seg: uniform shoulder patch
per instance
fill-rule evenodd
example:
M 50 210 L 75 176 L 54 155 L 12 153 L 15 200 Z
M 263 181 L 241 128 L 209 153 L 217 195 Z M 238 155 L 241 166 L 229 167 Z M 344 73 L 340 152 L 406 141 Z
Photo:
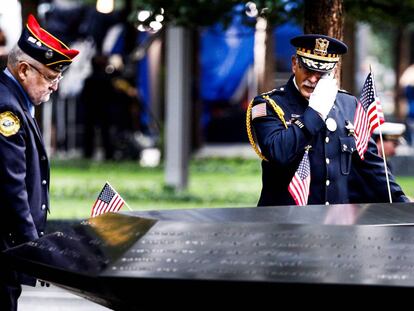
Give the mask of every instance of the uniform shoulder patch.
M 252 120 L 259 117 L 263 117 L 267 115 L 267 109 L 266 104 L 267 103 L 263 102 L 252 107 Z
M 20 128 L 20 121 L 18 117 L 10 111 L 5 111 L 7 112 L 0 113 L 0 134 L 7 137 L 11 136 L 17 133 Z

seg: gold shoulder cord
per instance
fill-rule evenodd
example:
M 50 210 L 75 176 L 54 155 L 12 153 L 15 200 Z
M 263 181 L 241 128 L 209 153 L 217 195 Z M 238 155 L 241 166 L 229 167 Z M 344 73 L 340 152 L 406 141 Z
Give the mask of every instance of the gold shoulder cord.
M 258 147 L 254 140 L 251 127 L 251 112 L 253 104 L 253 99 L 249 104 L 247 109 L 246 118 L 246 125 L 249 142 L 256 153 L 262 160 L 268 161 L 261 152 Z M 286 128 L 288 127 L 284 118 L 284 113 L 282 109 L 276 103 L 276 102 L 267 95 L 263 96 L 263 97 L 272 107 L 275 112 Z

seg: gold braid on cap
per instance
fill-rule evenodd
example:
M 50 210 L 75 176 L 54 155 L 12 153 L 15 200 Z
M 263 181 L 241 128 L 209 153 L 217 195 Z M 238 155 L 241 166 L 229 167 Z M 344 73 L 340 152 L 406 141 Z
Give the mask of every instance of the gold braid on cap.
M 256 153 L 262 160 L 268 161 L 265 157 L 261 152 L 254 139 L 251 126 L 251 118 L 253 103 L 253 99 L 249 104 L 247 109 L 246 116 L 246 125 L 249 142 Z M 263 99 L 265 99 L 267 103 L 269 103 L 287 130 L 287 125 L 285 120 L 284 117 L 284 113 L 280 106 L 276 104 L 276 102 L 267 95 L 263 95 Z

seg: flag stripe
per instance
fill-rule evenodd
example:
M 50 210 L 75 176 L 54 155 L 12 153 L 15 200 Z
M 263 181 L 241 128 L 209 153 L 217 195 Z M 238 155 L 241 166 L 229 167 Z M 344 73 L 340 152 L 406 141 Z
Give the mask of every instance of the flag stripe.
M 93 217 L 109 212 L 116 212 L 121 209 L 125 202 L 119 194 L 107 183 L 105 184 L 92 208 L 91 217 Z

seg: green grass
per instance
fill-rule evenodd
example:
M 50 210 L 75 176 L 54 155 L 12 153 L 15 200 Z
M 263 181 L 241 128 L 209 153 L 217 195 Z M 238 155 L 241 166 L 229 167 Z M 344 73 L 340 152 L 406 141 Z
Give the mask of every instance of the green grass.
M 255 160 L 239 160 L 213 159 L 211 160 L 199 160 L 191 162 L 188 189 L 177 193 L 165 187 L 163 168 L 142 168 L 136 163 L 130 162 L 106 163 L 83 160 L 71 161 L 52 161 L 51 170 L 51 219 L 89 218 L 91 208 L 105 182 L 108 181 L 126 201 L 132 210 L 147 210 L 208 207 L 243 207 L 256 205 L 260 191 L 261 181 L 260 162 Z M 127 211 L 127 206 L 122 208 Z
M 106 180 L 115 188 L 133 210 L 148 210 L 217 207 L 247 207 L 256 206 L 261 186 L 260 160 L 225 159 L 210 159 L 208 160 L 193 160 L 190 165 L 189 185 L 187 190 L 177 193 L 165 187 L 163 167 L 155 168 L 143 168 L 134 162 L 94 162 L 85 160 L 67 161 L 52 161 L 51 170 L 51 210 L 50 219 L 74 219 L 89 218 L 91 208 Z M 396 178 L 408 196 L 414 198 L 414 177 L 398 177 Z M 127 206 L 122 208 L 127 211 Z

